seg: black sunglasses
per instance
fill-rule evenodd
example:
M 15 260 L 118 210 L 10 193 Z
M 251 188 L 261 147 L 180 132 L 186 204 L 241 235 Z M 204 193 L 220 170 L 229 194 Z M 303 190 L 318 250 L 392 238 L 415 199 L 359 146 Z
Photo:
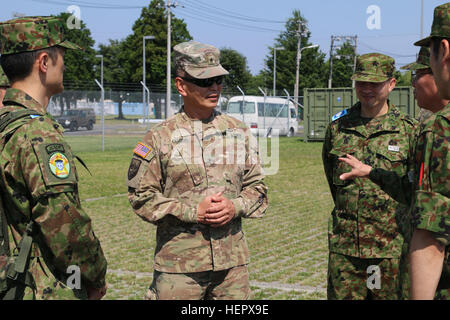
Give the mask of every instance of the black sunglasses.
M 198 79 L 183 77 L 179 77 L 182 79 L 186 81 L 194 84 L 200 87 L 206 88 L 212 86 L 214 82 L 215 83 L 218 85 L 221 85 L 223 81 L 223 76 L 216 76 L 218 77 L 214 77 L 205 79 Z

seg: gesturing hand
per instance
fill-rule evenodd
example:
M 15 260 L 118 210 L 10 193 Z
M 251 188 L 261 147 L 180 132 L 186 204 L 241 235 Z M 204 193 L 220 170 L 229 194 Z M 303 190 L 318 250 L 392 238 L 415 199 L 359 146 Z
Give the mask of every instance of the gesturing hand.
M 372 167 L 363 163 L 356 158 L 346 153 L 346 157 L 339 158 L 337 159 L 343 162 L 344 162 L 352 167 L 351 171 L 343 174 L 338 177 L 342 180 L 349 180 L 354 179 L 358 177 L 362 177 L 365 178 L 369 176 L 370 172 L 372 169 Z

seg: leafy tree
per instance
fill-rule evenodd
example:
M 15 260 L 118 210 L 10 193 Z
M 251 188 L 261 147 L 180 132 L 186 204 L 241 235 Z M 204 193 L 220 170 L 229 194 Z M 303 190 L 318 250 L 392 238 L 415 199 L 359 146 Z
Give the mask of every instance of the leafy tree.
M 88 88 L 95 87 L 93 70 L 94 66 L 97 62 L 96 53 L 93 47 L 95 43 L 91 35 L 91 33 L 84 22 L 80 20 L 80 29 L 69 29 L 66 23 L 63 24 L 65 39 L 81 46 L 85 50 L 66 50 L 64 58 L 65 65 L 64 82 L 65 87 L 72 90 L 82 90 Z M 76 100 L 81 98 L 81 94 L 73 91 L 67 91 L 58 96 L 62 102 L 65 100 L 67 109 L 70 109 L 71 104 L 76 106 Z M 68 21 L 71 14 L 64 12 L 56 16 L 64 22 Z M 60 104 L 62 108 L 61 113 L 64 111 L 64 103 Z
M 411 79 L 412 79 L 411 75 L 411 71 L 407 71 L 403 72 L 403 73 L 399 71 L 395 71 L 394 73 L 394 77 L 395 77 L 397 81 L 396 86 L 411 86 Z
M 142 57 L 143 36 L 155 36 L 154 40 L 146 40 L 146 83 L 150 90 L 157 91 L 164 91 L 166 86 L 167 50 L 167 14 L 165 8 L 165 4 L 163 0 L 152 0 L 148 7 L 143 8 L 140 16 L 135 22 L 132 28 L 133 33 L 124 40 L 121 47 L 120 58 L 124 76 L 124 81 L 138 83 L 142 80 L 143 70 L 142 65 Z M 187 29 L 185 22 L 181 19 L 175 18 L 172 13 L 172 43 L 172 47 L 182 42 L 191 40 L 192 38 Z M 156 107 L 157 116 L 161 117 L 161 103 L 157 100 Z
M 244 91 L 248 89 L 250 80 L 251 80 L 252 76 L 248 67 L 246 57 L 235 50 L 228 48 L 220 48 L 221 55 L 220 60 L 221 64 L 230 74 L 224 78 L 224 91 L 235 91 L 237 85 Z
M 276 73 L 277 71 L 276 84 L 276 94 L 284 94 L 282 90 L 285 89 L 293 96 L 296 78 L 297 52 L 298 33 L 299 23 L 303 23 L 304 29 L 307 25 L 307 21 L 301 14 L 299 10 L 294 10 L 291 18 L 288 19 L 285 25 L 285 30 L 275 40 L 275 45 L 269 48 L 269 53 L 266 57 L 265 62 L 266 68 L 261 72 L 265 80 L 265 87 L 272 88 L 273 85 L 274 47 L 282 47 L 284 50 L 277 50 Z M 323 87 L 326 82 L 326 73 L 325 54 L 320 52 L 317 47 L 302 51 L 302 53 L 299 70 L 299 94 L 301 95 L 303 88 L 312 87 Z M 308 31 L 303 33 L 301 40 L 301 48 L 312 45 L 309 41 L 311 33 Z
M 332 83 L 332 88 L 351 87 L 352 83 L 351 76 L 353 75 L 354 57 L 354 48 L 349 42 L 344 42 L 341 47 L 337 50 L 335 55 L 333 57 Z M 326 65 L 327 75 L 327 80 L 329 76 L 329 66 L 330 62 L 328 61 Z

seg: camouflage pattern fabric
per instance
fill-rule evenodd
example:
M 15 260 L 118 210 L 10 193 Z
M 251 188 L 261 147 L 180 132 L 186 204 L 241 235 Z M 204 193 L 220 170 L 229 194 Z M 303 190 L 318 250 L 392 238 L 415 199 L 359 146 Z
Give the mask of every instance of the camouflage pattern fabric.
M 416 151 L 416 162 L 419 169 L 416 182 L 415 201 L 412 207 L 413 228 L 418 229 L 422 229 L 430 231 L 433 235 L 445 248 L 445 256 L 442 274 L 438 287 L 438 291 L 450 289 L 450 261 L 449 257 L 450 247 L 450 190 L 449 186 L 450 176 L 450 151 L 449 147 L 450 137 L 450 104 L 437 113 L 425 123 L 417 142 Z
M 330 255 L 337 254 L 358 258 L 363 265 L 366 259 L 404 259 L 405 251 L 404 244 L 408 229 L 407 204 L 398 202 L 370 180 L 358 178 L 351 181 L 343 181 L 338 177 L 352 169 L 337 158 L 350 154 L 371 166 L 395 172 L 400 176 L 405 175 L 411 166 L 408 162 L 410 149 L 414 142 L 416 120 L 402 113 L 388 101 L 389 109 L 386 115 L 372 119 L 365 119 L 360 116 L 361 108 L 360 101 L 349 110 L 346 115 L 330 123 L 327 129 L 323 150 L 323 158 L 324 168 L 335 206 L 329 219 L 328 236 Z M 332 276 L 340 273 L 336 271 L 337 265 L 332 263 L 329 267 L 329 278 L 328 286 L 336 286 L 335 282 L 340 281 Z M 345 299 L 346 295 L 339 295 L 340 290 L 335 293 L 337 299 Z M 401 279 L 407 279 L 406 275 L 401 275 Z M 397 288 L 393 295 L 402 290 Z M 357 272 L 366 272 L 365 268 Z M 350 275 L 348 281 L 354 281 Z M 405 273 L 407 268 L 403 267 Z
M 386 81 L 393 77 L 393 73 L 395 70 L 395 60 L 389 56 L 378 53 L 369 53 L 357 57 L 356 68 L 355 72 L 351 79 L 356 81 L 371 82 L 377 83 Z
M 250 295 L 249 280 L 249 273 L 246 265 L 219 271 L 209 271 L 183 274 L 154 272 L 154 279 L 145 297 L 146 300 L 178 300 L 182 299 L 187 300 L 248 300 Z
M 421 47 L 417 58 L 415 62 L 409 64 L 402 67 L 400 68 L 404 70 L 409 70 L 413 71 L 422 69 L 426 69 L 430 68 L 430 48 L 428 47 Z
M 182 111 L 149 131 L 135 149 L 128 173 L 129 199 L 135 213 L 146 221 L 157 225 L 157 242 L 154 261 L 154 269 L 161 272 L 176 273 L 185 273 L 226 270 L 249 262 L 249 251 L 242 231 L 241 218 L 257 218 L 262 217 L 267 207 L 267 188 L 263 181 L 263 172 L 259 160 L 257 144 L 249 129 L 240 121 L 216 111 L 206 121 L 193 121 Z M 225 226 L 214 228 L 197 222 L 197 207 L 204 197 L 213 195 L 219 192 L 232 201 L 236 210 L 236 216 Z
M 62 136 L 63 130 L 37 101 L 22 91 L 12 88 L 7 90 L 4 100 L 5 107 L 0 110 L 0 119 L 14 111 L 28 109 L 35 111 L 37 115 L 20 119 L 7 126 L 0 136 L 2 140 L 0 163 L 2 167 L 1 185 L 3 202 L 5 206 L 8 220 L 21 235 L 27 222 L 32 218 L 39 226 L 35 239 L 38 249 L 34 249 L 34 259 L 31 269 L 36 270 L 37 258 L 43 259 L 48 269 L 52 271 L 49 275 L 52 279 L 45 279 L 44 284 L 37 284 L 42 290 L 37 297 L 48 297 L 43 291 L 57 282 L 65 283 L 67 276 L 67 268 L 72 265 L 80 267 L 82 286 L 99 288 L 104 286 L 107 263 L 99 242 L 93 232 L 90 219 L 81 207 L 78 192 L 78 179 L 71 149 Z M 34 273 L 36 279 L 42 279 L 42 275 Z
M 0 65 L 0 87 L 9 87 L 10 85 L 9 81 L 5 74 L 3 70 Z M 0 103 L 1 105 L 1 100 Z
M 199 79 L 205 79 L 230 74 L 220 64 L 220 53 L 218 49 L 213 46 L 193 41 L 185 42 L 176 45 L 173 49 L 175 63 L 182 67 L 183 70 L 188 73 L 191 77 Z
M 384 259 L 361 259 L 349 256 L 334 253 L 330 253 L 329 258 L 327 298 L 330 300 L 405 300 L 409 298 L 409 282 L 407 275 L 407 264 L 400 259 L 396 258 Z M 379 269 L 379 284 L 370 277 L 374 274 L 372 269 L 368 269 L 375 266 Z M 405 254 L 402 258 L 406 258 Z
M 399 227 L 406 213 L 406 206 L 398 203 L 371 181 L 367 179 L 357 179 L 350 181 L 345 181 L 338 179 L 341 174 L 350 171 L 350 167 L 337 159 L 347 154 L 351 154 L 363 162 L 374 167 L 396 172 L 401 176 L 406 175 L 408 167 L 407 161 L 409 150 L 414 142 L 414 127 L 417 121 L 403 114 L 389 102 L 389 112 L 385 115 L 368 121 L 360 116 L 361 107 L 359 102 L 350 109 L 347 115 L 331 123 L 328 127 L 323 148 L 323 160 L 325 171 L 335 205 L 330 221 L 329 237 L 330 251 L 351 256 L 363 258 L 396 258 L 400 257 L 403 240 L 403 235 Z
M 21 52 L 32 51 L 51 47 L 56 45 L 70 49 L 81 49 L 81 47 L 71 42 L 64 40 L 64 34 L 62 22 L 60 19 L 53 17 L 24 17 L 10 20 L 0 23 L 0 54 L 12 54 Z
M 431 39 L 436 38 L 450 38 L 450 2 L 437 6 L 434 10 L 434 16 L 430 36 L 416 42 L 414 45 L 419 46 L 429 46 Z

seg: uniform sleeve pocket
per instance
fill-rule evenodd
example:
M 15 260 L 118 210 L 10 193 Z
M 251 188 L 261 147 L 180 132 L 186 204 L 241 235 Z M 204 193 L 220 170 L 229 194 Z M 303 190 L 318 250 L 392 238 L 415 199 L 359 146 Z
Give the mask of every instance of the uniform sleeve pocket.
M 75 167 L 72 153 L 68 144 L 64 142 L 59 142 L 57 143 L 48 143 L 32 144 L 33 149 L 39 163 L 39 169 L 46 187 L 50 188 L 58 186 L 66 186 L 70 185 L 72 186 L 77 184 L 77 179 L 75 171 Z M 65 188 L 60 191 L 70 191 Z

